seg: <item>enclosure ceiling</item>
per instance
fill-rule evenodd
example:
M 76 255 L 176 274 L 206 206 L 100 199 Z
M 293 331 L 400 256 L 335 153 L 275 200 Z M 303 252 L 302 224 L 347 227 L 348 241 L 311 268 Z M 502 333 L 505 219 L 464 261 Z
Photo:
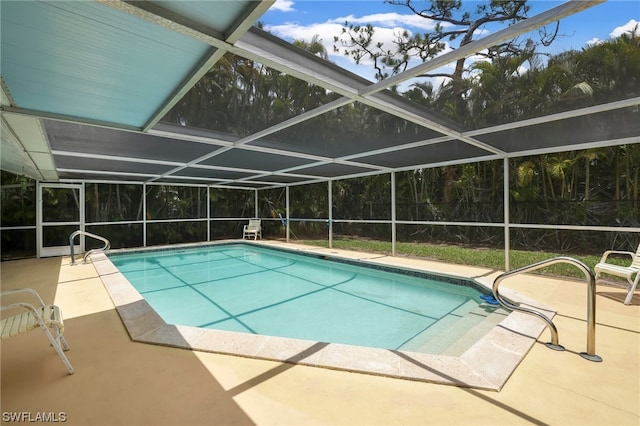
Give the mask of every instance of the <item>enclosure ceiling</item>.
M 394 94 L 386 89 L 504 41 L 597 5 L 603 1 L 570 1 L 375 84 L 252 26 L 275 1 L 232 1 L 189 1 L 1 2 L 2 169 L 46 181 L 86 180 L 164 182 L 243 188 L 263 188 L 493 159 L 640 142 L 640 119 L 636 118 L 640 98 L 632 97 L 586 108 L 488 128 L 469 129 Z M 332 101 L 253 132 L 237 135 L 161 121 L 214 65 L 229 53 L 245 58 L 333 93 Z M 312 130 L 327 114 L 338 114 L 355 105 L 375 111 L 378 117 L 403 123 L 407 134 L 368 136 L 346 132 L 339 141 L 316 140 Z M 588 127 L 594 116 L 598 123 L 624 121 L 624 125 Z

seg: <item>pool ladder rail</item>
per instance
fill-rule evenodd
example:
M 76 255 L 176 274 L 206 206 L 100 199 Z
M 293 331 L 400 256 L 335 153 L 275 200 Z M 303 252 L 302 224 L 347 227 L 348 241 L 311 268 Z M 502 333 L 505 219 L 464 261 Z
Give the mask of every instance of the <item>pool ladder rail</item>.
M 74 248 L 74 244 L 73 242 L 76 236 L 82 235 L 90 237 L 101 241 L 105 243 L 104 247 L 100 248 L 92 249 L 86 252 L 83 258 L 83 264 L 86 264 L 89 256 L 94 253 L 101 252 L 107 252 L 110 248 L 110 241 L 103 237 L 84 231 L 79 230 L 70 234 L 69 238 L 71 262 L 70 265 L 76 265 L 75 259 Z
M 511 311 L 518 311 L 535 316 L 543 320 L 547 325 L 551 333 L 551 342 L 545 343 L 546 346 L 552 349 L 560 351 L 566 350 L 563 346 L 559 344 L 557 328 L 550 318 L 535 310 L 523 307 L 512 303 L 501 296 L 499 292 L 499 285 L 505 279 L 520 274 L 529 272 L 558 263 L 568 263 L 576 266 L 583 271 L 588 282 L 587 289 L 588 293 L 587 298 L 587 348 L 586 352 L 581 352 L 580 356 L 590 361 L 597 362 L 601 362 L 602 358 L 595 353 L 596 295 L 596 287 L 594 275 L 590 268 L 580 261 L 569 257 L 558 257 L 538 262 L 534 264 L 501 274 L 494 280 L 493 287 L 493 294 L 495 299 L 505 308 Z

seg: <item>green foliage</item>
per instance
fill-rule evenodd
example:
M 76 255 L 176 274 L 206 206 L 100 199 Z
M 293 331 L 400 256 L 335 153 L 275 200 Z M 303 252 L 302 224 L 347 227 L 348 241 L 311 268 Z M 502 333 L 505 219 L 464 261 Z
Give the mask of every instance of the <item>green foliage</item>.
M 147 192 L 146 196 L 147 204 L 147 219 L 194 219 L 207 217 L 207 209 L 206 188 L 202 187 L 192 187 L 172 185 L 155 185 L 147 187 Z
M 0 193 L 0 208 L 1 226 L 5 227 L 14 226 L 34 226 L 36 221 L 35 214 L 35 180 L 28 178 L 22 178 L 16 175 L 2 170 L 1 174 L 2 190 Z
M 142 219 L 142 186 L 138 184 L 105 184 L 87 183 L 85 187 L 85 213 L 87 222 L 128 221 Z
M 210 188 L 210 211 L 211 217 L 220 218 L 255 217 L 255 197 L 252 191 L 215 188 Z

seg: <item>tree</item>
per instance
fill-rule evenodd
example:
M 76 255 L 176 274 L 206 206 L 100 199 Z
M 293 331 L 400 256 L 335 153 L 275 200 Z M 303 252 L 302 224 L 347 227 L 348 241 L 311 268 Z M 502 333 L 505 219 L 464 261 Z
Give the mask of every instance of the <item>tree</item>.
M 417 58 L 425 62 L 443 52 L 447 47 L 456 49 L 451 43 L 458 41 L 457 47 L 461 47 L 473 41 L 487 24 L 512 24 L 527 18 L 529 7 L 526 1 L 519 0 L 472 2 L 432 0 L 426 2 L 411 0 L 384 0 L 388 4 L 406 7 L 417 16 L 437 22 L 433 32 L 411 34 L 406 30 L 395 34 L 394 46 L 390 48 L 380 42 L 374 43 L 375 29 L 370 25 L 362 26 L 345 23 L 339 36 L 334 37 L 334 50 L 350 57 L 357 63 L 366 59 L 373 60 L 377 80 L 382 80 L 393 74 L 405 71 L 412 59 Z M 448 77 L 451 81 L 452 94 L 455 100 L 453 105 L 455 116 L 462 116 L 465 106 L 464 95 L 468 88 L 464 77 L 467 70 L 467 57 L 458 60 L 453 71 L 424 74 L 420 77 Z M 518 55 L 526 51 L 532 51 L 533 40 L 519 40 L 515 39 L 500 43 L 476 54 L 489 60 L 505 55 Z M 542 30 L 539 43 L 550 45 L 557 33 L 557 29 L 549 34 Z M 469 10 L 468 4 L 475 4 L 475 10 Z
M 304 40 L 294 40 L 293 45 L 303 49 L 313 54 L 318 56 L 323 59 L 328 60 L 328 53 L 325 48 L 321 41 L 318 34 L 315 34 L 309 43 Z

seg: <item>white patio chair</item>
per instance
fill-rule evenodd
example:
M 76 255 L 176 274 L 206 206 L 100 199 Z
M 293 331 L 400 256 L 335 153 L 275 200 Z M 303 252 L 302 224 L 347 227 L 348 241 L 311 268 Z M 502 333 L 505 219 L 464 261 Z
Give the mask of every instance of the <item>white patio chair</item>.
M 243 239 L 252 237 L 255 241 L 258 237 L 262 240 L 261 225 L 261 219 L 250 219 L 248 224 L 243 226 Z
M 62 315 L 58 306 L 54 305 L 45 305 L 42 299 L 35 290 L 28 288 L 23 289 L 11 290 L 1 292 L 0 295 L 3 299 L 8 296 L 14 294 L 23 294 L 31 295 L 38 302 L 35 304 L 21 301 L 0 306 L 0 311 L 15 310 L 16 314 L 0 320 L 1 339 L 4 340 L 22 334 L 40 327 L 47 336 L 51 344 L 58 354 L 70 374 L 74 374 L 74 370 L 63 351 L 71 349 L 63 335 L 64 327 Z
M 603 273 L 627 279 L 628 285 L 628 293 L 624 301 L 625 305 L 629 305 L 631 301 L 640 281 L 640 245 L 635 253 L 628 251 L 623 251 L 609 250 L 604 252 L 600 262 L 594 267 L 596 281 L 598 281 Z M 621 266 L 607 263 L 607 257 L 612 254 L 616 254 L 627 255 L 631 257 L 631 264 L 628 266 Z

